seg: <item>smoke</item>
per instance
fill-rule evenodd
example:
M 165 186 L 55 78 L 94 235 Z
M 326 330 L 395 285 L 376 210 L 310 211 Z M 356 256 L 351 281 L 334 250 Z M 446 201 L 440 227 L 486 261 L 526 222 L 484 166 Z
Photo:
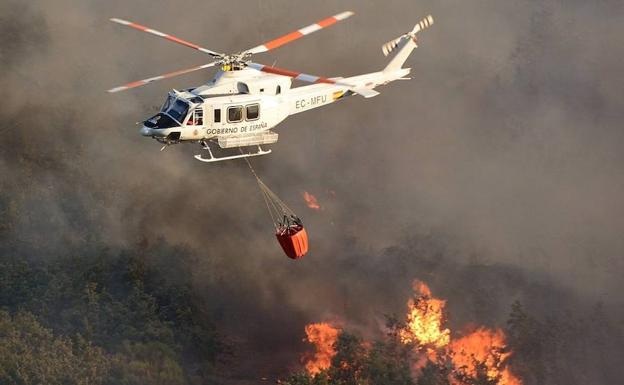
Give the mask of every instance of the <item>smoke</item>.
M 624 197 L 623 112 L 624 52 L 621 2 L 541 1 L 386 1 L 303 2 L 197 1 L 32 1 L 27 4 L 11 0 L 0 5 L 0 85 L 5 92 L 0 108 L 2 141 L 0 145 L 0 210 L 11 225 L 0 230 L 3 248 L 38 258 L 99 244 L 127 247 L 164 237 L 169 243 L 185 245 L 197 255 L 196 287 L 222 325 L 240 336 L 240 373 L 249 373 L 266 361 L 269 373 L 285 363 L 297 365 L 292 355 L 306 322 L 342 318 L 365 331 L 385 313 L 401 313 L 414 277 L 426 278 L 448 302 L 459 324 L 472 320 L 492 324 L 502 323 L 513 299 L 536 300 L 535 307 L 544 310 L 563 304 L 601 302 L 614 306 L 621 305 L 623 263 Z M 281 138 L 272 155 L 252 160 L 260 175 L 303 218 L 311 238 L 311 253 L 295 264 L 281 254 L 253 179 L 241 161 L 207 166 L 193 160 L 194 146 L 174 146 L 161 153 L 157 144 L 139 136 L 134 123 L 154 113 L 171 87 L 179 89 L 206 81 L 212 72 L 197 73 L 112 96 L 104 90 L 126 82 L 210 61 L 200 53 L 112 24 L 108 17 L 127 18 L 220 51 L 238 51 L 342 10 L 356 10 L 356 17 L 272 53 L 257 57 L 257 61 L 325 76 L 344 76 L 377 70 L 386 64 L 379 45 L 407 31 L 418 20 L 431 12 L 437 24 L 420 35 L 419 47 L 408 61 L 414 79 L 380 88 L 382 95 L 370 100 L 356 97 L 287 119 L 278 129 Z M 303 190 L 336 192 L 323 197 L 322 212 L 309 211 L 300 196 Z

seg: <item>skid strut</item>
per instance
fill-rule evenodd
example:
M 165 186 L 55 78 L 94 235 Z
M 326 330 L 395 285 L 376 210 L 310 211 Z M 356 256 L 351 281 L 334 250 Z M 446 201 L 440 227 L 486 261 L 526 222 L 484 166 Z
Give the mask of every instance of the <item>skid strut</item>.
M 269 154 L 273 151 L 271 150 L 263 150 L 258 144 L 258 152 L 250 153 L 241 153 L 240 155 L 236 155 L 220 157 L 216 157 L 212 152 L 209 146 L 206 144 L 201 147 L 208 151 L 209 157 L 205 158 L 201 155 L 197 155 L 193 156 L 198 160 L 207 163 L 227 160 L 247 158 Z

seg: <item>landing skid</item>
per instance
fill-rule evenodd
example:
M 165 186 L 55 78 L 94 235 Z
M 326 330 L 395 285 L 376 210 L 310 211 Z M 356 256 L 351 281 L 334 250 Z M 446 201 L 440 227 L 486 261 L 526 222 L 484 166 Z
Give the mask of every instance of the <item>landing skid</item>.
M 227 160 L 247 158 L 269 154 L 273 151 L 271 150 L 264 150 L 259 146 L 257 146 L 259 152 L 251 153 L 242 153 L 239 155 L 226 156 L 222 157 L 218 157 L 214 156 L 210 147 L 206 145 L 203 148 L 208 151 L 210 157 L 206 158 L 202 157 L 202 155 L 194 155 L 195 159 L 199 160 L 199 161 L 208 163 L 222 161 Z

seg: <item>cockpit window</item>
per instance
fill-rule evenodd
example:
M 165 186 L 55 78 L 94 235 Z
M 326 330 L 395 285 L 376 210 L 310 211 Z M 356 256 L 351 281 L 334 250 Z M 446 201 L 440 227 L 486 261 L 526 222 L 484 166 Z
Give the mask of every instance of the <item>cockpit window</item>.
M 145 127 L 160 129 L 170 128 L 179 126 L 179 123 L 178 123 L 170 117 L 162 113 L 158 113 L 158 114 L 150 118 L 144 122 Z
M 186 116 L 188 112 L 189 106 L 186 102 L 183 101 L 178 99 L 173 104 L 168 110 L 167 112 L 168 114 L 179 122 L 182 122 Z

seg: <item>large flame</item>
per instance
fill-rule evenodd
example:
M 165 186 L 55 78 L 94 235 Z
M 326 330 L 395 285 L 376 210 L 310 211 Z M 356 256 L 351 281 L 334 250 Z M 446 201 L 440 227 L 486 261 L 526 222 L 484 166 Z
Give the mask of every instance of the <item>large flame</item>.
M 414 281 L 415 298 L 410 298 L 408 304 L 407 323 L 405 328 L 399 331 L 399 337 L 403 343 L 415 343 L 422 348 L 442 348 L 448 345 L 450 341 L 450 330 L 443 327 L 445 301 L 432 297 L 429 287 L 421 281 Z
M 498 379 L 497 385 L 520 385 L 521 381 L 516 377 L 504 366 L 511 353 L 506 350 L 506 337 L 503 331 L 499 329 L 493 330 L 485 328 L 479 328 L 473 332 L 451 342 L 450 347 L 451 355 L 454 366 L 457 372 L 474 377 L 477 373 L 476 364 L 480 362 L 485 364 L 486 374 L 489 380 L 493 380 Z
M 418 353 L 413 366 L 414 371 L 419 371 L 428 360 L 443 364 L 451 385 L 463 385 L 467 383 L 474 383 L 475 378 L 487 377 L 488 383 L 500 385 L 522 385 L 522 381 L 512 373 L 508 367 L 508 359 L 512 354 L 506 346 L 506 336 L 501 329 L 490 329 L 481 327 L 459 338 L 451 339 L 451 330 L 446 327 L 445 310 L 446 301 L 433 296 L 428 286 L 420 281 L 415 281 L 413 285 L 415 295 L 408 302 L 408 309 L 405 326 L 398 330 L 398 339 L 405 344 L 414 344 Z M 307 372 L 313 376 L 330 367 L 332 359 L 336 354 L 335 346 L 340 330 L 327 323 L 308 324 L 305 328 L 307 340 L 315 346 L 315 353 L 304 359 Z M 365 342 L 363 346 L 371 346 Z
M 313 356 L 309 357 L 305 365 L 307 372 L 313 375 L 318 373 L 330 367 L 332 358 L 335 356 L 336 352 L 334 346 L 337 340 L 340 330 L 327 323 L 315 323 L 306 325 L 305 329 L 307 341 L 314 345 L 316 350 Z
M 320 204 L 318 202 L 317 198 L 313 195 L 309 193 L 306 191 L 303 192 L 303 197 L 305 201 L 307 206 L 311 209 L 316 210 L 320 210 L 321 208 Z
M 474 377 L 477 373 L 477 364 L 482 363 L 485 367 L 487 377 L 491 380 L 496 380 L 498 385 L 522 385 L 522 381 L 512 374 L 506 366 L 506 362 L 511 354 L 506 348 L 506 338 L 504 333 L 501 329 L 491 330 L 483 327 L 455 340 L 451 340 L 451 331 L 444 326 L 445 321 L 444 312 L 446 301 L 433 297 L 429 288 L 425 283 L 417 280 L 413 283 L 415 296 L 408 301 L 408 310 L 405 327 L 399 330 L 398 336 L 403 343 L 415 343 L 419 350 L 424 350 L 428 358 L 435 361 L 440 355 L 450 357 L 453 365 L 453 370 L 449 380 L 454 384 L 460 384 L 456 377 L 467 376 Z

